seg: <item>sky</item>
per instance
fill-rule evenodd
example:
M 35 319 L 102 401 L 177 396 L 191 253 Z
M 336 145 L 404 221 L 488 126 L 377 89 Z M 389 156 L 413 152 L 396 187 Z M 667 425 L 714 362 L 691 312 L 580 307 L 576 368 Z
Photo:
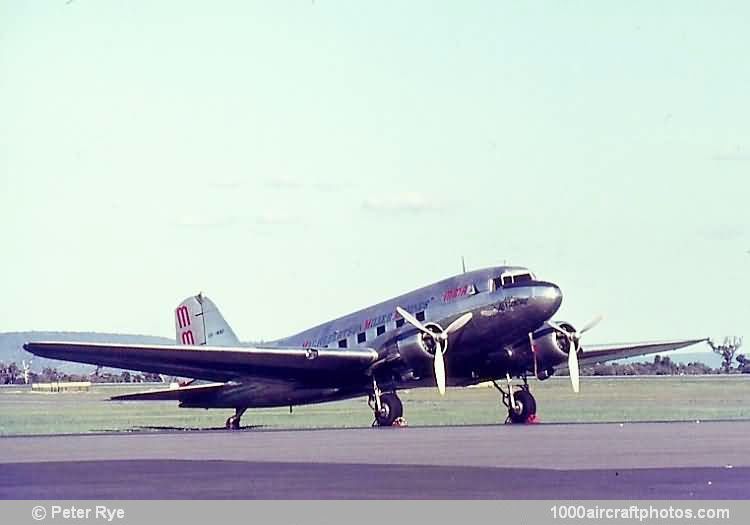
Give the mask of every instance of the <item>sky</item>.
M 45 330 L 120 332 L 173 336 L 172 310 L 183 298 L 201 291 L 212 298 L 242 340 L 281 337 L 460 272 L 462 255 L 470 269 L 506 263 L 530 267 L 539 277 L 560 284 L 565 300 L 557 317 L 581 325 L 599 313 L 606 317 L 591 335 L 591 343 L 747 334 L 750 315 L 750 64 L 747 2 L 480 2 L 356 2 L 332 1 L 231 2 L 62 0 L 30 2 L 0 1 L 0 331 Z

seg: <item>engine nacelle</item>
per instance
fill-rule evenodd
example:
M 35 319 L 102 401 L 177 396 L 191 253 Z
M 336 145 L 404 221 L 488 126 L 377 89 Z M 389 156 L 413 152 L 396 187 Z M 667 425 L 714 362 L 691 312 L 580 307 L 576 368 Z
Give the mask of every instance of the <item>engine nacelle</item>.
M 421 332 L 407 338 L 397 341 L 396 346 L 400 355 L 409 368 L 413 370 L 417 376 L 423 376 L 432 373 L 435 352 L 437 348 L 437 344 L 434 339 L 428 334 Z M 434 323 L 426 323 L 426 328 L 437 333 L 442 332 L 442 328 Z
M 572 346 L 570 338 L 556 330 L 555 330 L 545 323 L 541 328 L 534 332 L 533 337 L 538 370 L 541 375 L 543 371 L 545 378 L 552 374 L 548 371 L 567 361 L 569 352 Z M 563 322 L 558 325 L 571 334 L 575 333 L 575 328 L 568 323 Z

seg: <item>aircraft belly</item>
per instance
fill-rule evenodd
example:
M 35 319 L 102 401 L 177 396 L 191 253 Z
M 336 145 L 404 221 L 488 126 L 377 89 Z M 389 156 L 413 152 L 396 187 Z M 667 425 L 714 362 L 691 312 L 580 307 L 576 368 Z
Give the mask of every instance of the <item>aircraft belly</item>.
M 264 379 L 257 380 L 253 378 L 239 384 L 229 384 L 220 390 L 202 395 L 191 396 L 181 400 L 180 407 L 215 408 L 235 408 L 239 407 L 258 408 L 298 405 L 356 397 L 365 393 L 361 390 L 357 389 L 310 387 L 291 382 L 271 381 Z

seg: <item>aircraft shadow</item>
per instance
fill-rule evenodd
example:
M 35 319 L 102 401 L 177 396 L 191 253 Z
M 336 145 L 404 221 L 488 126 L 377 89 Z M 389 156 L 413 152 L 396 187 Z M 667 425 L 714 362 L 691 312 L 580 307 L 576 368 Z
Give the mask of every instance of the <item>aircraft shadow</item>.
M 229 432 L 230 430 L 223 426 L 219 427 L 191 427 L 169 426 L 137 426 L 124 429 L 96 429 L 92 432 L 111 433 L 127 433 L 150 432 L 158 431 L 167 432 L 212 432 L 225 431 Z M 231 432 L 246 431 L 265 428 L 263 425 L 242 425 L 239 429 L 231 430 Z

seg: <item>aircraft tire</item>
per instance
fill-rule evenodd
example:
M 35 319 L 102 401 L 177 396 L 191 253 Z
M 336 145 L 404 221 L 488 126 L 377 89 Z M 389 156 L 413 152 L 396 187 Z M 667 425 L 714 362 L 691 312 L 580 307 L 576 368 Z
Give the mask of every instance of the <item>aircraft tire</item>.
M 518 410 L 511 408 L 509 410 L 509 417 L 512 423 L 526 423 L 532 416 L 536 414 L 536 403 L 532 394 L 526 390 L 519 390 L 514 393 L 514 397 L 517 404 L 520 405 Z
M 403 404 L 395 393 L 385 393 L 380 396 L 381 412 L 375 414 L 376 419 L 378 426 L 392 426 L 394 421 L 403 416 Z

